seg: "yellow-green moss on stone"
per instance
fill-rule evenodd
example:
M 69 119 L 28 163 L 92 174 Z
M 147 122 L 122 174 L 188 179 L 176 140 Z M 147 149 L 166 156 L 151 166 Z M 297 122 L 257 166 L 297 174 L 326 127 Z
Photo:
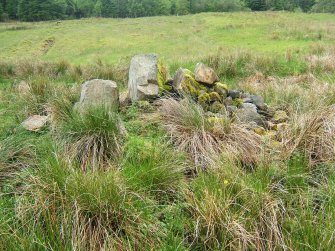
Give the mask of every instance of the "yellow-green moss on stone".
M 165 91 L 171 91 L 172 89 L 172 87 L 170 85 L 166 84 L 169 78 L 169 72 L 167 67 L 160 61 L 158 63 L 158 68 L 157 79 L 160 92 L 161 93 Z

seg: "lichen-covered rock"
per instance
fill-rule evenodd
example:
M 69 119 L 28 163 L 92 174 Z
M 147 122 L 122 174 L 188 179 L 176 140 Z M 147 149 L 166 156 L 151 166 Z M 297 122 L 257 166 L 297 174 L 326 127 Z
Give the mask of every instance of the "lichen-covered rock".
M 225 84 L 223 84 L 219 82 L 217 82 L 216 84 L 215 82 L 214 88 L 215 92 L 217 92 L 222 98 L 226 98 L 228 95 L 228 86 Z
M 281 110 L 277 111 L 276 111 L 272 119 L 272 122 L 277 123 L 282 123 L 287 122 L 289 118 L 286 112 Z
M 47 123 L 48 121 L 48 116 L 45 116 L 35 115 L 33 116 L 32 116 L 27 119 L 20 125 L 24 126 L 22 127 L 29 131 L 36 132 L 40 131 Z
M 203 91 L 203 92 L 200 93 L 198 97 L 198 103 L 205 109 L 207 109 L 209 106 L 211 101 L 211 97 L 210 97 L 209 93 Z
M 210 85 L 212 85 L 219 81 L 219 79 L 213 69 L 207 66 L 202 63 L 198 63 L 195 68 L 195 80 L 198 82 Z
M 139 100 L 143 100 L 152 99 L 158 97 L 160 91 L 158 77 L 158 73 L 159 69 L 158 64 L 158 56 L 155 54 L 148 54 L 146 55 L 138 55 L 133 57 L 131 61 L 129 72 L 129 77 L 128 86 L 129 96 L 132 102 L 135 102 Z
M 173 80 L 173 89 L 177 91 L 181 91 L 183 90 L 183 86 L 184 82 L 189 80 L 190 79 L 194 82 L 195 80 L 193 76 L 192 77 L 193 73 L 190 70 L 181 68 L 180 67 L 177 71 Z
M 84 111 L 86 107 L 95 106 L 104 106 L 116 111 L 119 107 L 119 93 L 117 84 L 113 81 L 107 80 L 96 79 L 85 82 L 82 86 L 81 89 L 81 94 L 79 103 L 75 104 L 79 111 Z
M 211 92 L 209 93 L 210 99 L 212 102 L 219 101 L 217 102 L 222 102 L 223 99 L 222 98 L 217 92 Z
M 256 134 L 261 135 L 261 136 L 266 134 L 266 130 L 262 127 L 258 126 L 254 128 L 253 129 L 253 130 Z
M 168 92 L 172 90 L 172 87 L 173 81 L 170 76 L 168 69 L 161 61 L 158 61 L 158 73 L 157 77 L 160 93 L 163 93 L 164 91 L 168 91 Z
M 181 69 L 181 68 L 177 71 L 173 84 L 173 89 L 179 92 L 182 92 L 188 95 L 194 99 L 194 100 L 198 100 L 200 95 L 205 93 L 209 93 L 207 88 L 196 81 L 195 78 L 194 74 L 190 71 L 186 69 Z
M 221 103 L 217 101 L 213 103 L 212 103 L 209 108 L 209 111 L 213 113 L 219 114 L 226 115 L 227 113 L 225 106 Z

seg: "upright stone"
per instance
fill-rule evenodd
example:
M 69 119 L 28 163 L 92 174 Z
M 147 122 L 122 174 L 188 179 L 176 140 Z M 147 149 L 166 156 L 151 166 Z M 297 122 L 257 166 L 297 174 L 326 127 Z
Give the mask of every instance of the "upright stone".
M 212 68 L 211 68 L 207 66 L 202 63 L 198 63 L 195 68 L 195 79 L 196 81 L 210 85 L 212 85 L 219 81 L 219 79 L 217 75 Z
M 114 109 L 112 110 L 117 110 L 119 107 L 119 93 L 117 85 L 114 81 L 97 79 L 96 79 L 85 82 L 82 86 L 81 91 L 81 95 L 79 103 L 77 104 L 78 108 L 82 111 L 89 106 L 104 106 Z
M 146 55 L 138 55 L 133 57 L 131 61 L 129 72 L 129 83 L 128 81 L 129 96 L 132 102 L 135 102 L 141 100 L 145 100 L 154 98 L 159 95 L 158 74 L 158 56 L 155 54 L 148 54 Z

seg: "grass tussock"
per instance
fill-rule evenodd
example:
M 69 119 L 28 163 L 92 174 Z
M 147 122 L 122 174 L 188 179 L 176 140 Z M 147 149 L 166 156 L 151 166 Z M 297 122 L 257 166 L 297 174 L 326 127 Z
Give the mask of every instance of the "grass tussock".
M 36 249 L 42 248 L 46 243 L 56 249 L 89 250 L 107 250 L 122 249 L 127 250 L 132 248 L 139 249 L 145 249 L 156 246 L 160 243 L 159 234 L 150 208 L 151 202 L 140 195 L 129 190 L 126 186 L 119 172 L 112 171 L 104 172 L 90 172 L 84 173 L 75 167 L 70 166 L 52 157 L 38 172 L 38 176 L 32 175 L 25 182 L 28 186 L 24 187 L 22 195 L 17 205 L 17 213 L 19 221 L 24 231 L 30 234 L 31 243 L 21 243 L 25 248 Z M 18 235 L 16 240 L 20 243 L 20 239 Z
M 260 250 L 267 250 L 286 249 L 283 233 L 281 229 L 281 224 L 284 214 L 284 208 L 283 201 L 272 194 L 271 181 L 270 177 L 266 179 L 260 175 L 267 172 L 263 170 L 258 170 L 253 174 L 244 174 L 237 170 L 236 167 L 224 165 L 219 169 L 206 175 L 201 175 L 197 180 L 193 182 L 192 187 L 194 192 L 189 194 L 187 198 L 191 206 L 191 211 L 195 221 L 192 245 L 202 250 L 247 250 L 251 249 Z M 261 177 L 261 181 L 257 180 Z
M 183 175 L 187 167 L 187 162 L 182 154 L 172 149 L 167 143 L 153 140 L 146 140 L 140 137 L 131 137 L 125 147 L 125 154 L 122 163 L 122 173 L 130 187 L 131 187 L 140 192 L 153 196 L 160 201 L 164 201 L 164 199 L 169 199 L 179 197 L 185 188 L 184 175 Z
M 35 161 L 36 154 L 34 148 L 35 148 L 28 136 L 21 132 L 14 135 L 11 135 L 0 141 L 0 186 L 4 182 L 8 180 L 23 169 L 30 167 L 36 164 Z
M 287 152 L 284 153 L 291 157 L 294 151 L 298 151 L 303 152 L 305 156 L 309 161 L 311 166 L 322 163 L 333 163 L 335 159 L 335 105 L 325 107 L 321 107 L 307 114 L 295 116 L 288 130 L 285 145 Z
M 180 102 L 172 99 L 168 99 L 163 101 L 160 111 L 164 125 L 172 139 L 177 146 L 179 150 L 188 152 L 194 161 L 196 165 L 206 169 L 207 165 L 215 162 L 215 157 L 223 153 L 240 163 L 249 166 L 255 164 L 259 159 L 261 151 L 261 141 L 260 137 L 251 131 L 247 130 L 243 125 L 237 125 L 230 122 L 228 118 L 216 119 L 208 118 L 202 108 L 191 100 L 185 99 Z
M 112 160 L 117 158 L 122 151 L 122 139 L 126 136 L 126 132 L 122 122 L 118 115 L 103 107 L 92 107 L 82 113 L 75 111 L 71 111 L 70 116 L 56 127 L 56 137 L 64 149 L 64 155 L 70 162 L 77 161 L 83 170 L 94 169 L 104 166 Z

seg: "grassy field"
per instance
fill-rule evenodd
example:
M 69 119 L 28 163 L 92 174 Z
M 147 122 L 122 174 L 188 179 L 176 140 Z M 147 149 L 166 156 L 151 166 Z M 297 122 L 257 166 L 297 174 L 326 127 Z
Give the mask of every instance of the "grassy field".
M 332 14 L 266 13 L 212 13 L 175 17 L 154 17 L 135 19 L 90 19 L 71 21 L 31 23 L 0 23 L 0 250 L 192 250 L 304 250 L 308 251 L 335 250 L 334 220 L 335 214 L 335 19 Z M 266 127 L 261 133 L 251 130 L 249 126 L 225 115 L 213 119 L 199 104 L 187 98 L 176 100 L 167 98 L 155 103 L 142 102 L 123 105 L 117 113 L 101 107 L 94 107 L 81 114 L 73 106 L 79 100 L 81 83 L 89 79 L 96 78 L 116 80 L 123 94 L 127 91 L 128 66 L 132 55 L 147 52 L 159 53 L 173 75 L 179 66 L 192 68 L 200 60 L 214 69 L 222 83 L 226 83 L 229 89 L 238 88 L 263 97 L 271 109 L 284 111 L 289 118 L 274 129 Z M 22 121 L 34 114 L 51 116 L 48 125 L 39 132 L 27 132 L 21 125 Z
M 108 63 L 115 63 L 134 54 L 154 52 L 159 54 L 170 64 L 175 64 L 193 61 L 210 54 L 214 54 L 219 50 L 231 51 L 241 49 L 264 54 L 284 54 L 288 50 L 297 53 L 305 52 L 313 43 L 332 44 L 335 38 L 335 23 L 333 15 L 321 14 L 277 13 L 269 12 L 265 13 L 212 13 L 175 17 L 154 17 L 134 19 L 89 19 L 72 21 L 32 23 L 0 23 L 0 59 L 13 60 L 29 58 L 53 61 L 66 60 L 75 64 L 89 63 L 98 59 Z

